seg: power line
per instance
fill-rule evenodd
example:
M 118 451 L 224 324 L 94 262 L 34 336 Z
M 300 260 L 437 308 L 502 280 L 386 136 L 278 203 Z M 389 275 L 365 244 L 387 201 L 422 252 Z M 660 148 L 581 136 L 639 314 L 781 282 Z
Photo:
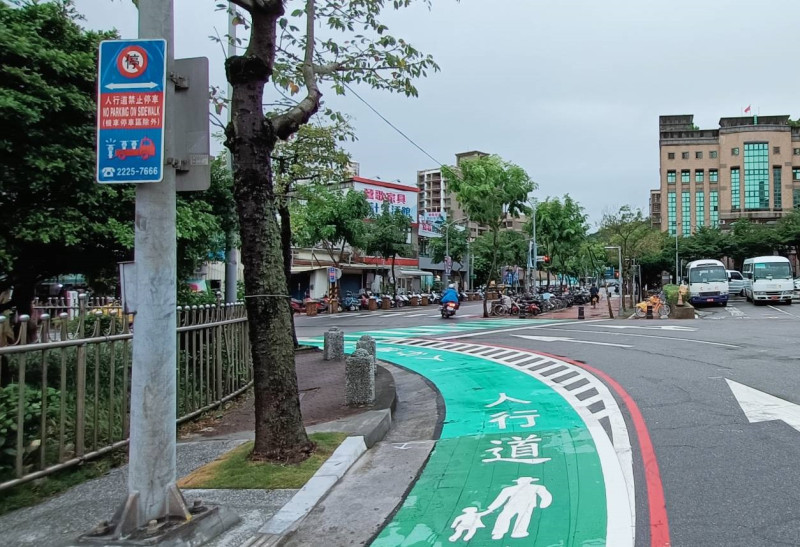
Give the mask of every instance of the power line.
M 350 87 L 347 83 L 343 83 L 344 86 L 386 123 L 402 136 L 415 147 L 432 160 L 439 166 L 445 165 L 431 155 L 385 117 Z

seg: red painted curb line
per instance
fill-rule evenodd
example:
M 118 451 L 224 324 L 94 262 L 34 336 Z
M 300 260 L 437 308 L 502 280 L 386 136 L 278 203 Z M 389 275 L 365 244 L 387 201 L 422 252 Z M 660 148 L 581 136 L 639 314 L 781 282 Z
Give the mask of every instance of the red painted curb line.
M 633 399 L 618 382 L 602 371 L 591 366 L 564 357 L 542 352 L 536 352 L 521 348 L 497 344 L 481 344 L 489 346 L 499 347 L 537 354 L 566 362 L 584 369 L 601 379 L 618 394 L 629 411 L 636 431 L 643 462 L 650 518 L 650 527 L 651 547 L 669 547 L 671 543 L 663 487 L 654 448 L 648 430 L 641 412 Z M 448 341 L 440 338 L 439 340 Z

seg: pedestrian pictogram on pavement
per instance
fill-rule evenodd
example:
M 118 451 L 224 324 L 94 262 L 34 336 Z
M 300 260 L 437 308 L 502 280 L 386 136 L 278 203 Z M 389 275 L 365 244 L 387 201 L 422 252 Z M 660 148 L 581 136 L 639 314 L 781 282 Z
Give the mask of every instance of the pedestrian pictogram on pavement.
M 166 69 L 166 42 L 162 40 L 114 40 L 101 42 L 100 47 L 98 85 L 97 170 L 97 181 L 101 183 L 131 183 L 160 182 L 163 178 L 164 154 L 164 140 Z

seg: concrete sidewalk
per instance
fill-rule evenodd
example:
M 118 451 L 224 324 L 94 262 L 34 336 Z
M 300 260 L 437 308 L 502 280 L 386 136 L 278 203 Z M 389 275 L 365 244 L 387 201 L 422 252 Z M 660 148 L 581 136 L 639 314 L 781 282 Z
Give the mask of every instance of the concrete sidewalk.
M 270 518 L 292 506 L 298 490 L 183 490 L 187 503 L 199 498 L 205 504 L 226 506 L 239 515 L 241 522 L 208 545 L 227 546 L 275 544 L 287 533 L 303 539 L 306 529 L 333 528 L 345 529 L 343 522 L 347 521 L 348 532 L 337 540 L 325 539 L 329 545 L 355 544 L 351 538 L 360 537 L 366 542 L 393 512 L 426 460 L 441 422 L 443 411 L 438 392 L 417 375 L 389 364 L 379 367 L 376 385 L 376 404 L 368 408 L 352 409 L 344 406 L 344 362 L 324 362 L 320 351 L 298 352 L 297 368 L 302 410 L 308 431 L 343 431 L 356 438 L 364 448 L 351 454 L 347 466 L 356 463 L 324 500 L 304 521 L 294 522 L 280 535 L 267 533 Z M 81 484 L 39 505 L 19 510 L 0 517 L 0 536 L 4 545 L 33 546 L 68 544 L 103 520 L 110 518 L 127 494 L 127 466 L 122 466 L 100 478 Z M 191 434 L 191 442 L 179 442 L 177 448 L 178 477 L 183 477 L 252 437 L 252 430 L 241 420 L 230 430 L 219 424 Z M 370 507 L 367 520 L 331 516 L 353 504 L 351 496 Z M 414 451 L 395 449 L 395 443 L 419 442 Z M 332 484 L 328 484 L 317 499 L 330 491 Z M 296 545 L 318 543 L 301 539 Z M 368 446 L 373 448 L 355 461 Z

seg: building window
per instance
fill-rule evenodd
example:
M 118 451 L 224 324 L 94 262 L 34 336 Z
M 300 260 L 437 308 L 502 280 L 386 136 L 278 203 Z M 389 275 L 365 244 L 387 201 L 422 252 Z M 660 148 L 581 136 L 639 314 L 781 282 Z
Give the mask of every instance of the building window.
M 695 182 L 698 183 L 703 183 L 704 181 L 704 170 L 695 170 Z
M 769 209 L 769 149 L 767 143 L 746 143 L 744 152 L 744 209 Z
M 675 170 L 671 170 L 667 172 L 667 180 L 668 184 L 675 184 L 676 182 L 676 172 Z
M 718 170 L 716 169 L 709 169 L 709 182 L 712 183 L 717 183 L 718 181 Z
M 740 155 L 739 154 L 739 148 L 737 147 L 735 147 L 731 149 L 731 155 L 736 156 Z
M 778 166 L 773 166 L 773 188 L 774 202 L 773 207 L 776 209 L 782 209 L 782 200 L 781 177 L 782 169 Z
M 800 148 L 794 148 L 793 151 L 793 155 L 798 156 L 800 156 Z
M 800 168 L 796 167 L 792 167 L 792 179 L 795 181 L 800 181 Z
M 682 152 L 682 159 L 689 159 L 689 152 Z
M 740 198 L 740 178 L 739 167 L 735 167 L 730 169 L 731 191 L 731 208 L 737 210 L 741 207 Z
M 780 154 L 780 147 L 778 146 L 773 146 L 773 154 Z
M 702 159 L 703 157 L 703 152 L 701 151 L 699 151 L 695 153 L 695 158 L 698 159 Z
M 719 224 L 718 201 L 718 191 L 714 190 L 709 192 L 709 202 L 710 224 L 711 228 L 717 228 Z
M 795 188 L 794 190 L 793 188 L 793 208 L 800 209 L 800 189 Z
M 682 236 L 687 237 L 691 235 L 691 208 L 690 210 L 691 202 L 690 197 L 690 192 L 686 191 L 682 191 Z
M 710 154 L 710 158 L 715 159 L 718 157 L 718 152 L 714 150 L 715 151 L 710 151 L 709 156 Z
M 690 183 L 690 170 L 686 169 L 681 171 L 681 179 L 683 184 L 687 184 Z
M 705 208 L 704 196 L 704 192 L 700 191 L 695 193 L 695 210 L 696 228 L 700 228 L 704 226 Z
M 675 153 L 671 152 L 669 153 L 668 154 L 668 159 L 670 160 L 674 160 L 675 158 Z M 798 150 L 800 150 L 799 148 Z
M 676 192 L 668 192 L 668 230 L 670 236 L 675 236 L 677 232 L 676 219 Z

